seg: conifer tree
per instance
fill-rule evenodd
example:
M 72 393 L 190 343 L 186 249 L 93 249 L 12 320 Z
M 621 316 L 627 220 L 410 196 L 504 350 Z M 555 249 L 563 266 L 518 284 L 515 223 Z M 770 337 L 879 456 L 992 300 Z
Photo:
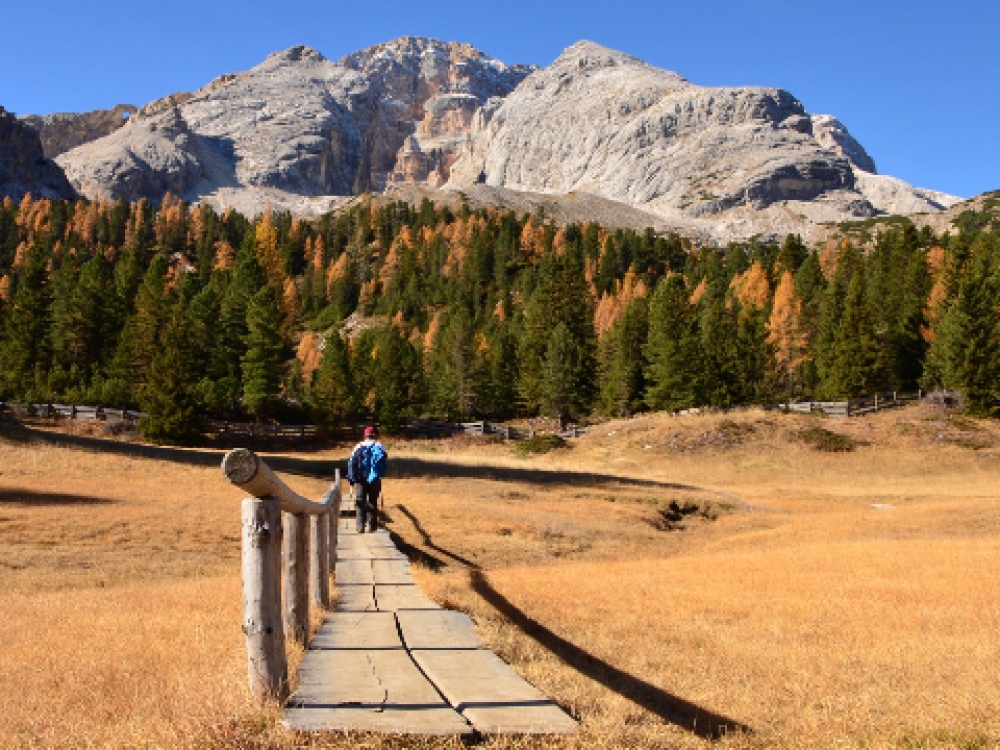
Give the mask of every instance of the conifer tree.
M 865 303 L 865 276 L 863 266 L 858 265 L 852 275 L 844 298 L 843 311 L 833 344 L 833 356 L 825 387 L 840 398 L 853 398 L 876 392 L 879 384 L 882 351 L 876 339 L 868 309 Z
M 433 412 L 449 419 L 463 419 L 471 417 L 477 410 L 478 385 L 477 381 L 476 354 L 473 348 L 474 334 L 470 317 L 465 308 L 459 307 L 438 329 L 431 346 L 428 371 L 429 391 L 429 405 Z
M 788 399 L 793 397 L 801 366 L 808 359 L 808 333 L 803 326 L 802 313 L 802 302 L 797 293 L 791 271 L 785 270 L 782 275 L 777 288 L 768 325 L 770 343 L 774 346 L 776 363 L 778 374 L 784 383 Z
M 564 430 L 568 421 L 581 413 L 585 405 L 581 397 L 578 385 L 580 377 L 580 357 L 576 344 L 565 323 L 559 323 L 550 335 L 542 365 L 541 382 L 541 406 L 543 413 L 559 420 L 560 430 Z
M 277 306 L 277 298 L 274 288 L 265 284 L 252 298 L 247 309 L 247 332 L 244 342 L 247 348 L 241 360 L 244 404 L 248 412 L 256 417 L 261 417 L 268 413 L 280 391 L 282 366 L 281 355 L 283 344 L 281 329 L 281 319 Z
M 645 397 L 647 405 L 654 410 L 680 410 L 703 404 L 702 377 L 703 370 L 700 334 L 695 312 L 688 303 L 689 292 L 685 285 L 683 276 L 673 274 L 663 278 L 656 286 L 649 303 L 649 332 L 645 353 L 649 363 L 646 374 L 647 387 Z
M 328 426 L 349 421 L 356 415 L 358 407 L 358 395 L 351 370 L 349 351 L 346 343 L 338 331 L 333 330 L 326 336 L 320 365 L 313 374 L 310 391 L 310 402 L 314 416 L 319 423 Z
M 0 370 L 4 383 L 3 390 L 20 398 L 40 399 L 47 397 L 43 380 L 50 363 L 49 323 L 51 287 L 47 271 L 48 254 L 44 245 L 36 243 L 29 248 L 25 263 L 17 277 L 16 290 L 5 318 L 6 328 L 3 356 L 5 364 Z
M 644 353 L 648 334 L 648 302 L 643 296 L 630 301 L 619 318 L 605 334 L 599 345 L 601 382 L 601 410 L 608 414 L 628 416 L 642 407 L 645 390 L 645 371 L 648 365 Z
M 144 436 L 153 442 L 171 444 L 192 444 L 202 433 L 201 409 L 195 393 L 198 353 L 195 348 L 192 328 L 187 308 L 183 298 L 172 294 L 169 300 L 172 304 L 158 340 L 158 347 L 149 367 L 148 380 L 142 390 L 140 404 L 148 416 L 140 421 L 140 429 Z
M 984 416 L 997 416 L 1000 412 L 1000 323 L 998 319 L 997 302 L 1000 297 L 1000 265 L 996 238 L 981 234 L 971 245 L 969 258 L 958 280 L 954 294 L 940 314 L 934 327 L 934 339 L 929 357 L 935 364 L 928 375 L 939 375 L 935 380 L 925 379 L 926 387 L 942 386 L 963 392 L 967 411 Z

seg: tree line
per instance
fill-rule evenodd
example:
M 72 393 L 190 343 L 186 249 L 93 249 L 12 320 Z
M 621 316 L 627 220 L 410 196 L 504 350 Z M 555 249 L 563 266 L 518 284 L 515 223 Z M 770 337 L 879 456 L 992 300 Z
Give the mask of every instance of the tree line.
M 990 197 L 981 212 L 969 211 L 943 236 L 904 220 L 881 224 L 876 232 L 810 249 L 794 234 L 777 243 L 753 241 L 701 248 L 678 236 L 607 228 L 593 222 L 560 226 L 543 215 L 366 200 L 309 222 L 270 209 L 254 220 L 205 205 L 191 206 L 169 195 L 160 204 L 5 199 L 0 206 L 0 397 L 11 400 L 60 401 L 140 408 L 151 416 L 141 427 L 153 441 L 195 441 L 205 417 L 279 421 L 312 419 L 323 425 L 370 418 L 390 428 L 409 416 L 500 419 L 542 413 L 567 421 L 595 411 L 611 415 L 708 405 L 722 407 L 800 397 L 843 399 L 886 390 L 945 387 L 962 391 L 973 413 L 994 415 L 1000 403 L 1000 228 L 994 215 L 1000 199 Z

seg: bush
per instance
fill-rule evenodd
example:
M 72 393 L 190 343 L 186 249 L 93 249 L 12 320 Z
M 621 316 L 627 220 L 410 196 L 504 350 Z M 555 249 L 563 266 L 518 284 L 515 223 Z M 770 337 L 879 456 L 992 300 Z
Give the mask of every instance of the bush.
M 524 456 L 532 454 L 544 454 L 557 449 L 567 447 L 566 441 L 562 438 L 554 434 L 548 435 L 535 435 L 528 439 L 517 443 L 515 450 L 517 454 Z
M 798 437 L 814 449 L 826 452 L 849 452 L 854 450 L 860 442 L 849 436 L 834 432 L 819 426 L 814 426 L 800 432 Z

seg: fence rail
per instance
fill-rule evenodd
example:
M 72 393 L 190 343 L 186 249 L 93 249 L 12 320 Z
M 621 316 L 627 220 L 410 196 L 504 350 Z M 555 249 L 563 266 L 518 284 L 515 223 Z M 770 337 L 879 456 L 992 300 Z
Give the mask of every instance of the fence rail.
M 271 700 L 283 701 L 290 695 L 285 642 L 286 636 L 304 647 L 308 638 L 310 604 L 327 609 L 330 604 L 330 571 L 335 570 L 338 522 L 341 503 L 341 484 L 339 468 L 330 487 L 319 502 L 313 502 L 293 491 L 254 453 L 244 448 L 228 452 L 222 462 L 222 471 L 228 481 L 250 495 L 242 503 L 242 571 L 244 610 L 243 628 L 246 643 L 250 692 L 260 702 Z
M 0 402 L 0 415 L 8 413 L 18 418 L 33 417 L 70 419 L 80 421 L 104 421 L 114 423 L 134 424 L 148 415 L 140 411 L 92 406 L 85 406 L 54 404 Z
M 802 413 L 818 412 L 834 418 L 847 418 L 864 415 L 921 401 L 934 401 L 949 405 L 957 403 L 962 399 L 958 391 L 936 391 L 928 392 L 919 390 L 915 392 L 882 392 L 869 397 L 845 401 L 799 401 L 765 405 L 764 408 L 770 410 L 781 410 Z

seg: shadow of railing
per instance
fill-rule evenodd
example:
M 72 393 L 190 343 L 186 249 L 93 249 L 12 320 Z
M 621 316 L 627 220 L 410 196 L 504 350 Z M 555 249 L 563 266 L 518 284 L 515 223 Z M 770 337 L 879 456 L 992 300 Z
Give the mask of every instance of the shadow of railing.
M 615 667 L 561 636 L 524 613 L 492 586 L 483 570 L 475 563 L 437 545 L 415 515 L 402 505 L 395 505 L 397 509 L 408 518 L 419 535 L 424 546 L 463 565 L 469 570 L 471 587 L 479 596 L 516 627 L 573 669 L 664 720 L 703 738 L 717 740 L 734 733 L 751 733 L 752 729 L 741 722 L 688 701 Z M 444 561 L 413 545 L 407 543 L 397 534 L 390 532 L 399 549 L 413 561 L 422 563 L 436 570 L 444 565 Z

